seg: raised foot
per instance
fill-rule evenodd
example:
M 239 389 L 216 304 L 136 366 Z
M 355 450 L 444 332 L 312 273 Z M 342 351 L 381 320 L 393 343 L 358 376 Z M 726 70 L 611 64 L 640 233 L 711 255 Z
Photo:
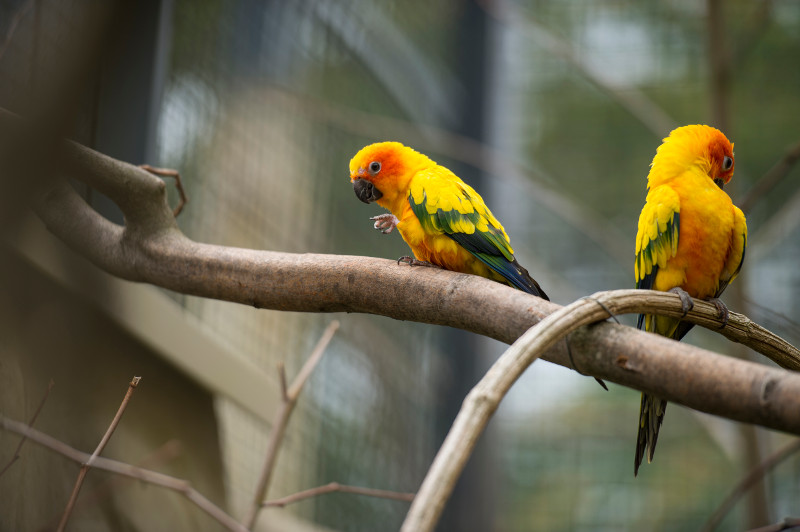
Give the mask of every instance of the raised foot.
M 399 222 L 398 218 L 391 214 L 383 214 L 369 218 L 374 221 L 374 228 L 380 231 L 384 234 L 388 234 L 392 232 Z
M 716 308 L 718 312 L 718 318 L 722 321 L 722 325 L 718 328 L 722 329 L 725 328 L 728 323 L 729 319 L 729 311 L 726 305 L 718 298 L 709 298 L 705 300 L 713 304 Z
M 684 290 L 679 287 L 675 287 L 671 289 L 668 292 L 677 294 L 680 298 L 683 312 L 682 318 L 686 316 L 688 312 L 692 310 L 694 305 L 693 301 L 690 295 Z
M 397 259 L 398 266 L 402 262 L 409 264 L 411 266 L 421 266 L 437 268 L 442 269 L 441 266 L 426 261 L 422 261 L 410 256 L 403 256 Z

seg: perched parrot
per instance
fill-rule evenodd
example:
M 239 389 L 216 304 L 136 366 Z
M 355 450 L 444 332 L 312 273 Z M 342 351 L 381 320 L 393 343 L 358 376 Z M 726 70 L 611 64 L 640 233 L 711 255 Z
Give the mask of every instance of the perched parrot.
M 364 147 L 350 161 L 350 177 L 356 196 L 365 203 L 376 202 L 392 213 L 373 217 L 375 228 L 388 235 L 396 226 L 404 241 L 411 247 L 414 257 L 401 257 L 412 265 L 434 265 L 448 270 L 479 275 L 514 287 L 542 298 L 549 299 L 539 285 L 517 261 L 505 230 L 490 211 L 479 194 L 452 172 L 424 155 L 397 142 L 381 142 Z
M 692 297 L 711 301 L 715 304 L 723 322 L 727 322 L 728 310 L 718 298 L 740 270 L 744 258 L 747 239 L 746 219 L 741 210 L 735 206 L 722 187 L 731 180 L 734 170 L 733 144 L 717 129 L 703 125 L 690 125 L 674 129 L 658 148 L 649 171 L 646 201 L 639 218 L 636 242 L 635 277 L 637 288 L 675 292 L 681 297 L 684 314 L 693 308 Z M 643 392 L 641 403 L 634 472 L 636 476 L 646 450 L 648 463 L 652 460 L 667 401 Z M 678 319 L 651 315 L 639 315 L 638 327 L 679 341 L 693 325 Z

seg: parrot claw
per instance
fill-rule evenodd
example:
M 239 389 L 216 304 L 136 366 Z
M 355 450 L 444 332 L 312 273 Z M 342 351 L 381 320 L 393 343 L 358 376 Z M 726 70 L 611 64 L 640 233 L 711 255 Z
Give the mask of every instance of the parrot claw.
M 398 266 L 401 262 L 405 262 L 411 266 L 421 266 L 437 268 L 442 269 L 442 267 L 432 263 L 426 261 L 422 261 L 410 256 L 403 256 L 397 259 Z
M 676 294 L 680 297 L 682 308 L 683 313 L 682 318 L 686 316 L 688 312 L 692 310 L 694 305 L 693 301 L 691 297 L 686 291 L 679 287 L 675 287 L 671 289 L 668 292 Z
M 722 321 L 722 325 L 718 328 L 722 329 L 726 327 L 728 323 L 729 319 L 729 311 L 726 305 L 718 298 L 709 298 L 705 300 L 713 304 L 716 308 L 718 312 L 718 318 Z
M 392 232 L 399 222 L 398 218 L 391 214 L 383 214 L 369 218 L 374 221 L 374 228 L 380 231 L 384 234 L 388 234 Z

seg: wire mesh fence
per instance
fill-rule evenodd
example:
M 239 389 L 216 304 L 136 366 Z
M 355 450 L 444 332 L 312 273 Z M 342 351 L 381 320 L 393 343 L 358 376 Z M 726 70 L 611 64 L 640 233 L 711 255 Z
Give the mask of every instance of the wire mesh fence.
M 398 235 L 378 235 L 367 218 L 380 212 L 355 200 L 347 179 L 347 161 L 362 145 L 379 140 L 401 140 L 469 177 L 506 227 L 518 258 L 559 304 L 599 290 L 632 287 L 633 238 L 644 197 L 648 165 L 669 124 L 709 122 L 708 19 L 704 4 L 675 2 L 478 2 L 478 17 L 489 33 L 480 55 L 470 53 L 469 1 L 372 3 L 367 1 L 229 2 L 177 0 L 169 3 L 165 81 L 158 108 L 155 161 L 140 161 L 181 169 L 191 200 L 178 225 L 192 239 L 221 245 L 292 252 L 357 254 L 394 258 L 408 253 Z M 699 527 L 746 468 L 743 438 L 735 425 L 671 405 L 655 461 L 634 480 L 632 468 L 639 393 L 618 386 L 605 393 L 592 380 L 538 361 L 515 387 L 491 426 L 483 460 L 472 480 L 493 514 L 474 519 L 497 530 L 684 530 Z M 289 429 L 270 496 L 278 496 L 333 481 L 403 491 L 416 489 L 452 417 L 445 415 L 461 398 L 445 392 L 455 379 L 467 387 L 477 380 L 465 359 L 482 367 L 505 347 L 470 336 L 455 339 L 440 328 L 349 314 L 303 395 Z M 797 138 L 799 69 L 789 68 L 800 50 L 800 8 L 791 1 L 752 2 L 726 2 L 725 41 L 731 60 L 729 104 L 737 161 L 732 197 L 737 203 Z M 799 284 L 795 178 L 788 178 L 759 198 L 749 213 L 750 239 L 743 277 L 743 312 L 794 343 L 800 342 L 795 294 Z M 290 379 L 299 369 L 329 318 L 255 309 L 174 294 L 173 298 L 225 343 L 272 376 L 278 394 L 276 362 L 285 361 Z M 58 46 L 59 32 L 35 32 L 36 27 L 65 28 L 75 12 L 62 2 L 13 2 L 3 5 L 1 30 L 10 33 L 16 13 L 24 12 L 0 59 L 0 102 L 13 109 L 36 72 L 46 72 Z M 216 398 L 230 509 L 240 516 L 250 502 L 270 427 L 231 400 Z M 310 521 L 341 530 L 397 529 L 408 506 L 404 503 L 334 494 L 269 512 L 293 512 Z M 798 513 L 798 461 L 793 459 L 768 478 L 766 494 L 772 519 Z M 463 126 L 473 94 L 484 95 L 482 138 L 470 138 Z M 723 353 L 731 352 L 728 342 L 698 330 L 687 339 Z M 785 440 L 783 435 L 758 431 L 762 457 Z M 740 507 L 722 525 L 734 531 L 748 521 Z M 483 69 L 480 92 L 468 83 L 470 69 Z

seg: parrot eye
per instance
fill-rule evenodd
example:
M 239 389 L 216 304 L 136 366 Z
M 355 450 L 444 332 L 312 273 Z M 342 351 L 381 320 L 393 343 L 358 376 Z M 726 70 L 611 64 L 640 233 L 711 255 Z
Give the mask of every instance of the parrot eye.
M 369 170 L 373 175 L 378 173 L 381 169 L 381 163 L 377 161 L 372 161 L 369 166 Z
M 733 161 L 732 157 L 724 156 L 722 166 L 723 171 L 727 171 L 731 169 L 733 165 Z

